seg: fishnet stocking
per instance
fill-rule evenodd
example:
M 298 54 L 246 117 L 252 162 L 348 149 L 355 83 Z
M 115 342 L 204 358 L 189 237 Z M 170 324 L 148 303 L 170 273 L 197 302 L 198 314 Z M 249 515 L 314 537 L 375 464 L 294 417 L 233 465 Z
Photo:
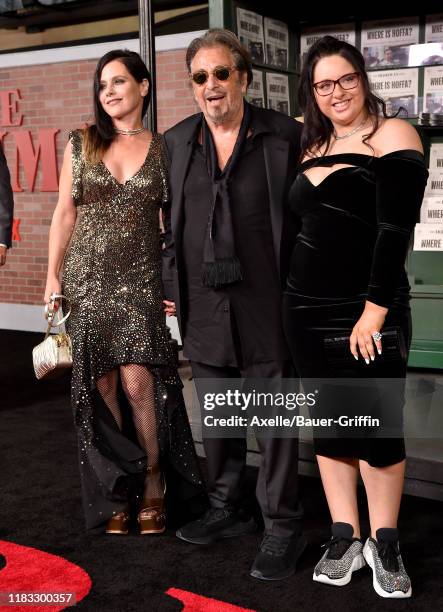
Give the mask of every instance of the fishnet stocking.
M 99 392 L 114 418 L 120 430 L 122 429 L 122 416 L 117 397 L 117 391 L 118 373 L 116 370 L 112 370 L 100 378 L 97 382 L 97 387 Z
M 144 365 L 134 364 L 129 364 L 120 367 L 120 372 L 123 389 L 132 408 L 133 419 L 139 443 L 146 450 L 149 466 L 158 468 L 159 460 L 159 449 L 157 435 L 157 428 L 155 408 L 154 376 Z M 164 496 L 161 473 L 153 474 L 147 473 L 145 480 L 144 498 L 160 498 Z

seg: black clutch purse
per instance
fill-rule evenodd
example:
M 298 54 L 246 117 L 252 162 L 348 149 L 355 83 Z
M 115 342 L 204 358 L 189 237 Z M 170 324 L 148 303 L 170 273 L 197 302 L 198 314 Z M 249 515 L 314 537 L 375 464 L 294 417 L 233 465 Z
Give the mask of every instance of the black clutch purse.
M 355 362 L 354 358 L 349 349 L 349 340 L 352 330 L 347 330 L 324 336 L 324 348 L 327 361 L 331 366 L 345 366 Z M 397 327 L 387 327 L 382 330 L 382 355 L 375 358 L 384 362 L 398 361 L 407 362 L 407 352 L 405 340 L 401 328 Z

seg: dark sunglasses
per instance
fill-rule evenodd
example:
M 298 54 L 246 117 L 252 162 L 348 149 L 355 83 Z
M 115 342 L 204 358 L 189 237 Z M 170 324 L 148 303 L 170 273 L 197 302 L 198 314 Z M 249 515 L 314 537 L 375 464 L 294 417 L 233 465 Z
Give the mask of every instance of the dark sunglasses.
M 233 72 L 238 69 L 225 66 L 218 66 L 210 73 L 204 70 L 200 70 L 194 73 L 190 73 L 190 77 L 194 83 L 200 86 L 206 83 L 208 79 L 210 74 L 214 75 L 218 81 L 227 81 L 230 77 Z

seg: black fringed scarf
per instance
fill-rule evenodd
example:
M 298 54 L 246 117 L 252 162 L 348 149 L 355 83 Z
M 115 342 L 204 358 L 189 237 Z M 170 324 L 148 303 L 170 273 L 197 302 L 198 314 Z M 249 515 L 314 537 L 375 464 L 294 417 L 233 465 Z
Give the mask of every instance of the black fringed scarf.
M 229 196 L 229 178 L 238 160 L 247 137 L 251 115 L 249 105 L 245 102 L 243 119 L 232 154 L 223 170 L 219 170 L 217 152 L 212 135 L 204 117 L 202 121 L 202 137 L 203 153 L 205 157 L 209 176 L 212 182 L 212 202 L 206 232 L 204 244 L 202 278 L 203 285 L 216 288 L 224 285 L 228 285 L 243 280 L 242 271 L 240 262 L 236 255 Z

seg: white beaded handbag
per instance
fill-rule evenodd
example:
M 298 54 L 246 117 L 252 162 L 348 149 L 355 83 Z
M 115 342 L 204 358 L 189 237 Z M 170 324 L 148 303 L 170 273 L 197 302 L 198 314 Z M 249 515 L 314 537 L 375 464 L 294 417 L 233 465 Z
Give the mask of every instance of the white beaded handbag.
M 44 379 L 56 378 L 68 369 L 72 367 L 72 346 L 70 336 L 66 333 L 50 334 L 52 327 L 57 327 L 63 324 L 67 320 L 71 313 L 71 308 L 66 297 L 60 294 L 52 294 L 50 298 L 50 302 L 46 309 L 47 315 L 48 325 L 45 338 L 41 343 L 35 346 L 32 353 L 34 370 L 37 379 Z M 56 311 L 54 307 L 56 300 L 65 300 L 68 304 L 68 310 L 67 314 L 55 320 Z

